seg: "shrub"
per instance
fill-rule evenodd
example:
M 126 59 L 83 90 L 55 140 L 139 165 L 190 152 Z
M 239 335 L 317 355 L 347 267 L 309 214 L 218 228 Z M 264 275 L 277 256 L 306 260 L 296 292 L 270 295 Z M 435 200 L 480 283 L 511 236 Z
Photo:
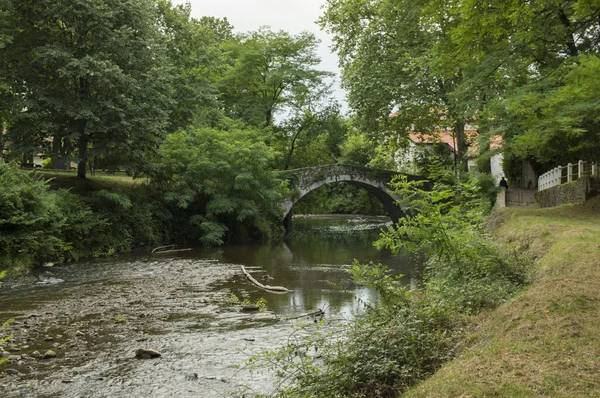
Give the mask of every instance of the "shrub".
M 0 347 L 12 337 L 9 335 L 0 335 Z M 10 319 L 6 321 L 0 326 L 0 331 L 5 328 L 11 323 L 15 320 L 11 319 Z M 5 277 L 6 273 L 7 272 L 1 271 L 0 272 L 0 286 L 1 284 L 1 280 Z M 0 358 L 0 364 L 4 363 L 4 362 L 8 361 L 9 357 L 4 357 L 6 358 Z
M 190 231 L 191 236 L 196 236 L 205 245 L 219 245 L 230 239 L 235 235 L 245 235 L 249 237 L 269 238 L 281 217 L 279 203 L 284 190 L 283 182 L 279 180 L 276 173 L 270 166 L 274 163 L 276 153 L 262 141 L 258 131 L 233 127 L 222 130 L 207 128 L 196 128 L 171 134 L 162 148 L 150 172 L 152 183 L 163 190 L 165 201 L 176 207 L 174 211 L 185 221 L 179 226 Z
M 161 231 L 165 231 L 165 223 L 171 216 L 165 208 L 164 204 L 155 199 L 159 192 L 146 185 L 129 189 L 127 193 L 102 190 L 93 193 L 90 198 L 90 204 L 95 213 L 104 218 L 107 222 L 98 233 L 90 236 L 91 246 L 95 248 L 94 256 L 111 255 L 117 252 L 126 252 L 136 248 L 149 247 L 160 244 L 166 236 Z
M 79 240 L 85 240 L 87 232 L 104 225 L 105 221 L 92 213 L 89 207 L 79 198 L 65 190 L 49 191 L 48 182 L 33 177 L 13 164 L 0 164 L 0 186 L 4 187 L 0 193 L 0 269 L 21 268 L 67 258 L 76 257 L 77 247 L 84 248 L 85 244 L 79 245 Z

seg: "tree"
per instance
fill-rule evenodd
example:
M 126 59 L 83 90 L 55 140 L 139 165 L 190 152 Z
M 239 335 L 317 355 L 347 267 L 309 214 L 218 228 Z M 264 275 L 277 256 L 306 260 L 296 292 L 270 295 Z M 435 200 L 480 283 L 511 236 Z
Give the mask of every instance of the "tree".
M 600 49 L 600 2 L 593 0 L 564 0 L 550 1 L 536 0 L 527 2 L 490 0 L 483 1 L 467 0 L 462 2 L 462 23 L 453 38 L 465 55 L 475 57 L 482 66 L 473 76 L 474 80 L 491 78 L 502 83 L 500 95 L 488 104 L 481 120 L 504 135 L 506 156 L 529 159 L 543 171 L 558 164 L 584 158 L 596 158 L 600 147 L 600 128 L 597 118 L 599 107 L 595 92 L 600 83 L 598 53 Z
M 170 0 L 161 0 L 157 2 L 160 15 L 160 24 L 167 46 L 167 53 L 174 67 L 174 102 L 168 129 L 171 132 L 187 127 L 191 124 L 213 124 L 220 114 L 218 99 L 217 82 L 224 70 L 225 66 L 224 52 L 221 48 L 222 43 L 232 38 L 232 27 L 226 19 L 220 19 L 212 17 L 204 17 L 197 19 L 191 17 L 191 3 L 173 6 Z
M 85 178 L 87 165 L 91 155 L 110 152 L 128 160 L 133 165 L 142 163 L 147 152 L 154 149 L 164 135 L 171 99 L 171 75 L 161 35 L 157 27 L 157 14 L 152 0 L 119 1 L 115 0 L 59 0 L 19 1 L 13 0 L 7 16 L 15 37 L 2 50 L 0 57 L 11 61 L 2 64 L 12 92 L 18 94 L 18 110 L 11 116 L 10 135 L 14 145 L 28 150 L 49 146 L 52 137 L 52 151 L 65 154 L 75 150 L 78 158 L 78 177 Z
M 340 153 L 340 147 L 347 129 L 346 123 L 340 115 L 339 105 L 329 95 L 329 86 L 323 86 L 321 90 L 316 90 L 293 102 L 288 117 L 275 127 L 275 143 L 284 155 L 282 168 L 286 170 L 293 168 L 308 167 L 334 163 Z
M 260 131 L 255 129 L 241 128 L 233 122 L 227 122 L 217 128 L 197 127 L 170 134 L 155 159 L 150 175 L 153 183 L 162 188 L 167 202 L 184 211 L 186 215 L 185 223 L 179 229 L 192 228 L 188 237 L 198 235 L 198 240 L 207 245 L 221 245 L 236 232 L 238 236 L 242 234 L 243 227 L 262 238 L 270 235 L 273 225 L 278 224 L 281 216 L 280 202 L 284 189 L 284 183 L 279 179 L 273 168 L 277 153 L 266 145 Z
M 293 36 L 283 31 L 273 32 L 266 26 L 257 31 L 236 36 L 224 45 L 229 57 L 230 66 L 223 75 L 220 85 L 225 113 L 230 117 L 243 120 L 255 126 L 273 126 L 275 112 L 282 110 L 296 99 L 321 86 L 325 78 L 332 74 L 315 69 L 320 60 L 316 53 L 318 41 L 313 34 L 306 32 Z
M 2 163 L 2 157 L 4 149 L 4 132 L 8 111 L 11 107 L 11 93 L 8 87 L 8 83 L 4 74 L 0 73 L 0 163 Z M 0 52 L 12 39 L 12 33 L 8 22 L 9 8 L 11 4 L 9 0 L 0 0 Z M 5 70 L 3 65 L 7 60 L 0 58 L 0 70 Z
M 401 145 L 405 144 L 410 130 L 427 133 L 444 126 L 451 126 L 456 138 L 458 155 L 462 168 L 466 167 L 467 138 L 464 133 L 465 123 L 474 117 L 479 98 L 460 95 L 458 89 L 464 80 L 466 67 L 448 68 L 441 50 L 451 43 L 451 31 L 461 21 L 452 1 L 438 1 L 432 0 L 417 2 L 406 0 L 399 1 L 377 0 L 366 2 L 350 0 L 329 0 L 320 24 L 334 35 L 333 40 L 340 59 L 344 86 L 349 90 L 349 104 L 355 110 L 364 129 L 373 134 L 386 137 L 387 141 Z

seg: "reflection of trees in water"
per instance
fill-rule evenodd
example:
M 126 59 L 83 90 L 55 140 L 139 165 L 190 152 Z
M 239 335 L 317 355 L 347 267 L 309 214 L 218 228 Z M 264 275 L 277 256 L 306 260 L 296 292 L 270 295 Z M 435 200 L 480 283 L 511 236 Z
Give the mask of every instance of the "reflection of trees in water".
M 363 230 L 349 230 L 330 228 L 297 228 L 293 229 L 287 240 L 288 245 L 294 250 L 295 247 L 302 247 L 302 246 L 327 249 L 343 247 L 353 247 L 357 246 L 368 249 L 373 252 L 373 242 L 379 237 L 379 229 Z
M 263 296 L 267 299 L 268 307 L 282 315 L 303 313 L 320 308 L 329 313 L 337 313 L 355 316 L 361 312 L 365 302 L 376 300 L 377 294 L 352 281 L 347 267 L 356 259 L 362 262 L 380 262 L 388 266 L 396 272 L 408 275 L 406 283 L 410 283 L 410 278 L 414 273 L 408 257 L 402 255 L 393 257 L 386 251 L 379 251 L 372 244 L 378 238 L 380 229 L 385 227 L 385 219 L 359 216 L 351 216 L 347 217 L 336 215 L 294 219 L 294 227 L 285 242 L 259 245 L 238 245 L 225 250 L 224 261 L 254 267 L 255 277 L 259 278 L 266 273 L 276 278 L 268 284 L 285 286 L 293 291 L 284 295 L 273 295 L 252 289 L 246 290 L 253 300 Z

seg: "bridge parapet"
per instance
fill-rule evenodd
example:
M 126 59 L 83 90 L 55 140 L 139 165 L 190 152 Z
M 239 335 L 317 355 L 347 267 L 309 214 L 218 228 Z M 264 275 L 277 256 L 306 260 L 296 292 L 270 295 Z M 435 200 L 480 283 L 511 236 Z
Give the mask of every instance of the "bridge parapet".
M 387 170 L 376 169 L 353 165 L 334 164 L 330 165 L 290 170 L 281 173 L 282 177 L 289 181 L 289 187 L 292 191 L 292 196 L 282 204 L 284 215 L 287 219 L 294 204 L 305 195 L 323 185 L 338 182 L 345 182 L 362 187 L 377 198 L 381 202 L 393 221 L 405 215 L 397 203 L 402 199 L 391 192 L 391 188 L 389 184 L 395 176 L 406 175 L 409 180 L 425 180 L 424 177 L 409 175 Z

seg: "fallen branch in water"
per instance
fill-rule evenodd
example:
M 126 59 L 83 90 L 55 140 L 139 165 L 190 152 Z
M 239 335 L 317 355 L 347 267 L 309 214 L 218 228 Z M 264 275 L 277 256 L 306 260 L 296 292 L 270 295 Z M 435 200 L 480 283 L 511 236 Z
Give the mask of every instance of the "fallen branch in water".
M 174 244 L 171 245 L 168 245 L 156 247 L 157 248 L 153 249 L 151 253 L 154 254 L 157 250 L 169 248 L 176 247 L 178 246 Z
M 242 265 L 241 267 L 242 271 L 248 280 L 260 288 L 267 291 L 275 293 L 285 293 L 290 291 L 286 288 L 281 286 L 274 286 L 264 285 L 255 279 L 246 271 L 244 266 Z
M 155 253 L 156 254 L 170 253 L 177 252 L 190 251 L 193 249 L 191 248 L 187 248 L 183 249 L 180 249 L 166 250 Z
M 318 310 L 303 314 L 293 317 L 287 317 L 284 319 L 288 320 L 292 320 L 301 318 L 305 317 L 316 316 L 314 317 L 320 316 L 324 316 L 325 312 L 321 309 L 318 309 Z
M 193 249 L 189 248 L 186 248 L 184 249 L 177 249 L 167 250 L 163 250 L 157 253 L 156 254 L 171 253 L 176 252 L 189 251 Z M 172 247 L 177 247 L 177 245 L 167 245 L 163 246 L 160 246 L 154 249 L 153 249 L 151 253 L 154 254 L 159 250 L 163 249 L 174 248 Z

